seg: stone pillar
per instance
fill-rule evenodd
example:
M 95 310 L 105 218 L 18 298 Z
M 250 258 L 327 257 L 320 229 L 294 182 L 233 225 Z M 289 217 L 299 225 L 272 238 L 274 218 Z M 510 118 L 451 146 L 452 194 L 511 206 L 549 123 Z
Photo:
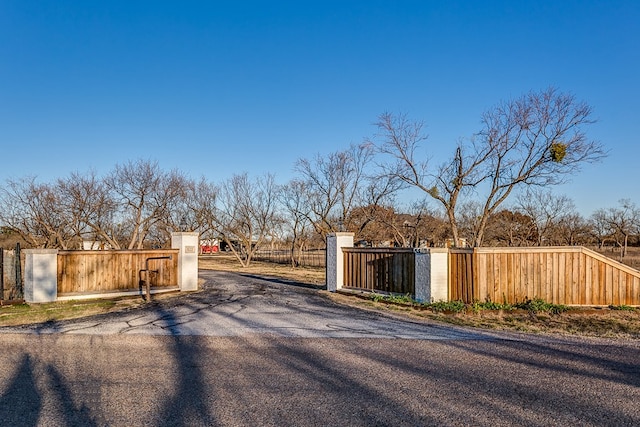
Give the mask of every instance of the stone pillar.
M 25 249 L 25 264 L 24 287 L 24 298 L 27 303 L 37 303 L 54 302 L 57 298 L 57 249 Z
M 429 302 L 448 301 L 448 249 L 444 248 L 415 249 L 415 299 L 420 302 Z
M 178 285 L 181 291 L 194 291 L 198 289 L 198 259 L 199 233 L 195 232 L 174 232 L 171 236 L 171 245 L 172 249 L 179 249 L 178 260 Z
M 342 288 L 343 284 L 344 268 L 344 259 L 342 247 L 353 247 L 353 243 L 354 233 L 346 232 L 338 232 L 327 235 L 326 264 L 326 277 L 327 291 L 334 292 Z

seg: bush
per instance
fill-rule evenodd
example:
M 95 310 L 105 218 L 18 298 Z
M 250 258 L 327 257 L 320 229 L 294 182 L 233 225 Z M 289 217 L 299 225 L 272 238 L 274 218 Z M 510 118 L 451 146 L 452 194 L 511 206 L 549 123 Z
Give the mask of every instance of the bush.
M 636 308 L 631 306 L 625 305 L 616 305 L 618 306 L 613 305 L 609 305 L 609 309 L 613 310 L 624 311 L 636 311 Z
M 468 305 L 461 301 L 456 301 L 425 303 L 420 303 L 414 300 L 410 294 L 400 295 L 388 295 L 372 292 L 368 297 L 375 302 L 384 302 L 402 304 L 409 304 L 425 308 L 434 312 L 446 312 L 459 313 L 469 310 L 476 313 L 483 310 L 503 310 L 510 311 L 516 309 L 521 309 L 526 310 L 532 313 L 538 313 L 542 312 L 546 313 L 557 314 L 565 312 L 572 309 L 568 306 L 549 303 L 540 298 L 536 298 L 532 299 L 526 298 L 521 302 L 515 304 L 503 303 L 498 303 L 488 300 L 481 302 L 477 301 Z M 636 310 L 632 307 L 626 306 L 610 306 L 611 309 L 624 310 Z
M 553 304 L 546 302 L 542 299 L 538 298 L 531 299 L 525 298 L 526 299 L 522 302 L 514 304 L 514 307 L 517 308 L 527 310 L 533 313 L 544 312 L 555 314 L 558 314 L 569 310 L 570 308 L 564 305 Z
M 457 313 L 462 312 L 466 310 L 466 305 L 461 301 L 450 301 L 448 302 L 437 302 L 425 304 L 423 306 L 435 312 L 452 312 Z

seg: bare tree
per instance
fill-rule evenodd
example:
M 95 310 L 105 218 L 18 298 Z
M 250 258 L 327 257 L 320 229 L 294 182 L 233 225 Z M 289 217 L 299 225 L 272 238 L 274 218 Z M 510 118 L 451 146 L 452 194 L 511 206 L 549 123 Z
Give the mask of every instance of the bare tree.
M 621 199 L 619 202 L 619 207 L 610 208 L 602 211 L 601 210 L 594 212 L 594 216 L 603 218 L 607 222 L 613 238 L 621 250 L 620 257 L 624 258 L 626 255 L 629 237 L 633 234 L 638 232 L 640 225 L 640 209 L 629 199 Z
M 507 246 L 511 247 L 520 246 L 532 246 L 538 242 L 537 228 L 532 218 L 525 213 L 517 210 L 502 209 L 493 214 L 489 220 L 485 235 L 485 244 L 492 246 Z
M 186 198 L 188 186 L 195 187 L 178 171 L 163 172 L 155 162 L 141 160 L 117 166 L 106 178 L 101 179 L 92 171 L 86 174 L 73 173 L 65 178 L 58 179 L 52 184 L 40 184 L 32 177 L 9 181 L 0 191 L 3 206 L 0 210 L 0 221 L 18 233 L 34 247 L 52 247 L 64 249 L 81 249 L 86 239 L 114 249 L 167 245 L 170 232 L 174 230 L 183 214 L 195 215 L 189 211 Z
M 480 202 L 476 200 L 468 200 L 461 203 L 460 212 L 456 217 L 456 226 L 459 230 L 451 235 L 455 236 L 459 236 L 457 241 L 454 237 L 452 241 L 453 246 L 469 246 L 469 242 L 475 241 L 480 228 L 479 225 L 482 215 L 482 206 Z
M 420 123 L 412 123 L 404 118 L 383 114 L 378 123 L 382 139 L 378 146 L 381 152 L 391 156 L 393 161 L 385 166 L 385 172 L 407 184 L 419 188 L 440 202 L 448 216 L 454 240 L 459 236 L 457 215 L 460 196 L 474 194 L 481 195 L 480 209 L 475 222 L 473 233 L 475 246 L 481 246 L 489 218 L 516 188 L 523 186 L 549 186 L 565 182 L 586 163 L 598 161 L 606 154 L 599 143 L 588 140 L 584 128 L 593 122 L 591 108 L 585 103 L 577 101 L 574 96 L 561 93 L 552 88 L 539 92 L 532 92 L 515 100 L 501 103 L 484 114 L 482 118 L 483 129 L 469 141 L 458 143 L 452 158 L 431 173 L 417 152 L 420 143 L 425 140 Z
M 210 239 L 218 238 L 217 233 L 218 221 L 216 220 L 218 195 L 220 191 L 218 186 L 202 177 L 199 181 L 188 181 L 186 188 L 184 201 L 178 207 L 171 215 L 171 227 L 175 230 L 185 227 L 189 230 L 198 231 L 203 238 Z
M 387 202 L 389 198 L 398 188 L 396 181 L 389 178 L 379 179 L 367 173 L 373 159 L 374 150 L 372 145 L 368 143 L 357 145 L 352 145 L 348 150 L 332 153 L 327 156 L 318 155 L 311 160 L 301 159 L 297 162 L 296 169 L 305 185 L 310 214 L 309 219 L 318 234 L 325 238 L 328 233 L 346 229 L 354 231 L 355 225 L 348 223 L 351 211 L 356 207 L 369 206 L 374 208 Z
M 555 236 L 559 244 L 572 246 L 580 244 L 585 245 L 592 242 L 590 225 L 577 211 L 566 215 L 561 218 L 556 226 Z
M 88 239 L 114 249 L 120 249 L 120 241 L 122 237 L 122 231 L 114 221 L 118 208 L 109 190 L 103 181 L 97 177 L 93 170 L 85 175 L 73 173 L 67 178 L 57 180 L 60 198 L 60 203 L 57 209 L 67 213 L 74 219 L 73 223 L 76 228 L 75 233 L 84 240 Z
M 70 249 L 74 244 L 78 244 L 78 236 L 71 217 L 59 209 L 61 202 L 60 195 L 54 185 L 38 183 L 35 177 L 27 177 L 16 180 L 9 180 L 0 193 L 0 204 L 2 208 L 0 212 L 0 219 L 4 226 L 17 233 L 33 247 L 42 248 L 53 248 Z
M 601 208 L 594 212 L 589 219 L 589 227 L 591 235 L 596 239 L 599 248 L 602 249 L 607 241 L 608 240 L 613 238 L 614 231 L 608 218 L 608 214 L 606 209 Z
M 309 219 L 311 214 L 311 207 L 308 202 L 307 191 L 307 184 L 303 181 L 293 179 L 286 185 L 282 187 L 279 193 L 279 199 L 290 236 L 290 248 L 289 246 L 291 266 L 296 268 L 300 263 L 299 256 L 301 255 L 308 231 L 311 226 Z M 298 257 L 295 256 L 297 251 Z
M 186 180 L 182 174 L 177 171 L 163 172 L 159 167 L 157 162 L 139 160 L 121 165 L 117 165 L 112 173 L 106 178 L 105 183 L 120 205 L 122 212 L 121 221 L 129 235 L 127 249 L 142 248 L 144 244 L 145 239 L 153 227 L 164 222 L 170 222 L 170 213 L 175 204 L 184 197 Z
M 563 220 L 575 214 L 575 206 L 572 200 L 565 195 L 556 195 L 549 191 L 537 187 L 535 188 L 529 188 L 517 197 L 517 207 L 526 215 L 531 218 L 536 229 L 537 245 L 540 246 L 544 244 L 548 245 L 554 243 L 554 233 L 559 231 L 559 225 Z
M 258 179 L 253 180 L 245 173 L 240 175 L 235 175 L 222 185 L 218 199 L 218 209 L 215 218 L 217 222 L 217 229 L 222 237 L 243 267 L 249 266 L 256 251 L 269 233 L 275 219 L 276 207 L 276 192 L 277 188 L 273 175 L 267 175 Z

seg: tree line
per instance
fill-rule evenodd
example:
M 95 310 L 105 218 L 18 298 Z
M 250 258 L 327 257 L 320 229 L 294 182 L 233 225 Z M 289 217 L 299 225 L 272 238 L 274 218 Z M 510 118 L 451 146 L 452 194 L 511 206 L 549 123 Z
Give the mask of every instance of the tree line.
M 287 245 L 293 256 L 300 248 L 323 245 L 327 233 L 350 230 L 362 244 L 387 244 L 397 246 L 437 245 L 567 245 L 612 242 L 624 249 L 638 233 L 640 214 L 631 200 L 621 200 L 620 206 L 599 209 L 590 218 L 582 218 L 568 197 L 555 195 L 552 188 L 570 179 L 586 164 L 600 161 L 607 154 L 601 143 L 589 139 L 585 129 L 594 122 L 591 107 L 570 95 L 551 88 L 497 104 L 482 115 L 479 132 L 452 145 L 451 156 L 440 164 L 432 164 L 423 122 L 410 120 L 405 114 L 382 113 L 377 121 L 375 135 L 345 149 L 296 161 L 294 179 L 279 185 L 272 174 L 254 177 L 244 172 L 217 184 L 205 178 L 193 179 L 178 170 L 164 171 L 155 160 L 136 160 L 117 165 L 103 177 L 93 172 L 71 174 L 50 183 L 39 183 L 35 177 L 11 178 L 0 189 L 0 223 L 6 231 L 17 233 L 33 247 L 79 249 L 84 241 L 96 242 L 113 249 L 135 249 L 167 246 L 171 231 L 198 231 L 202 237 L 224 240 L 243 265 L 249 265 L 257 249 L 276 242 Z M 409 206 L 400 206 L 399 195 L 410 187 L 422 194 Z

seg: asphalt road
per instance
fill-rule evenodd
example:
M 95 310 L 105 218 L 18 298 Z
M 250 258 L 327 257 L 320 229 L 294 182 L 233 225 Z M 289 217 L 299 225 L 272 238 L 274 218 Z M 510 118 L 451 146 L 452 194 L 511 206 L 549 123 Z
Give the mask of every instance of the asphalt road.
M 137 426 L 271 426 L 294 425 L 304 426 L 535 425 L 640 425 L 640 343 L 634 342 L 485 333 L 428 322 L 422 322 L 336 305 L 311 289 L 289 283 L 233 274 L 203 271 L 204 291 L 156 302 L 142 309 L 79 320 L 15 328 L 0 328 L 0 426 Z

